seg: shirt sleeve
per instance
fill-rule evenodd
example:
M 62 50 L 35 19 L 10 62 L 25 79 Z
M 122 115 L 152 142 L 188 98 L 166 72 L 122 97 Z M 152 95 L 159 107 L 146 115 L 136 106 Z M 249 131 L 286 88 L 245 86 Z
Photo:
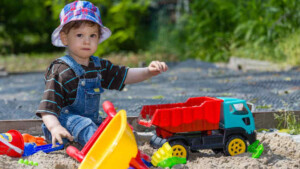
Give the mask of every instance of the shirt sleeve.
M 125 85 L 124 82 L 126 78 L 127 74 L 129 68 L 124 66 L 120 66 L 112 64 L 110 61 L 102 59 L 101 62 L 101 73 L 102 77 L 101 84 L 103 88 L 110 89 L 121 90 L 123 89 Z
M 43 96 L 36 113 L 37 116 L 41 117 L 41 113 L 49 113 L 54 115 L 58 117 L 62 108 L 64 105 L 64 99 L 67 93 L 68 93 L 68 89 L 64 86 L 63 85 L 63 80 L 59 75 L 57 68 L 54 67 L 60 65 L 54 65 L 50 68 L 48 68 L 48 70 L 45 74 L 45 88 Z

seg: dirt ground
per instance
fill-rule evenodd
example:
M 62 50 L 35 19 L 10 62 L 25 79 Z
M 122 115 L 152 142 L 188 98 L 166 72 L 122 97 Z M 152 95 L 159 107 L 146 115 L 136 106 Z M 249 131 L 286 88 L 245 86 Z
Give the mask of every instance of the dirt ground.
M 186 165 L 183 165 L 178 168 L 187 168 L 191 169 L 204 168 L 250 168 L 300 168 L 300 143 L 288 135 L 283 135 L 275 133 L 258 133 L 258 138 L 263 144 L 265 149 L 263 153 L 260 158 L 256 159 L 252 158 L 250 153 L 245 153 L 240 155 L 227 157 L 221 154 L 215 154 L 210 150 L 202 150 L 197 153 L 192 153 Z M 38 162 L 40 166 L 27 166 L 23 164 L 18 164 L 18 158 L 13 158 L 6 156 L 0 156 L 0 163 L 1 169 L 15 169 L 19 168 L 26 169 L 74 169 L 78 168 L 80 164 L 74 160 L 66 154 L 65 150 L 59 150 L 61 151 L 52 152 L 48 154 L 41 152 L 35 154 L 23 159 L 27 159 L 30 161 Z M 147 142 L 138 148 L 143 152 L 151 156 L 152 156 L 156 149 L 151 148 Z

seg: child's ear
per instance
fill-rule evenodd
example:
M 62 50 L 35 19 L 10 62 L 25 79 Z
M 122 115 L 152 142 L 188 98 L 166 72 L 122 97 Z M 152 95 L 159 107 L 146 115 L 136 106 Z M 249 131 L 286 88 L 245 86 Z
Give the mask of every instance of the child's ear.
M 60 32 L 60 38 L 63 44 L 66 46 L 68 45 L 67 36 L 68 35 L 64 32 Z

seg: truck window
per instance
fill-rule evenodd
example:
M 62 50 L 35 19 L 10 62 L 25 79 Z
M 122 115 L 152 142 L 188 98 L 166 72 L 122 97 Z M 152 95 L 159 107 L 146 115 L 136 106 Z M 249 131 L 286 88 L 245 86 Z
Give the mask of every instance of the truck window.
M 233 106 L 231 108 L 235 109 L 234 110 L 233 114 L 240 115 L 244 115 L 248 114 L 248 112 L 243 103 L 236 103 L 238 104 L 233 104 Z
M 229 110 L 231 113 L 234 112 L 235 109 L 231 106 L 233 105 L 229 105 Z

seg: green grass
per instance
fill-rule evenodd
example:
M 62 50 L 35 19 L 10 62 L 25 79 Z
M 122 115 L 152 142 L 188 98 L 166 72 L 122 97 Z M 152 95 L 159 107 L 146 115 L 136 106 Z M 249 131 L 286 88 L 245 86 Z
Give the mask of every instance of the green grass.
M 273 46 L 265 44 L 266 45 L 257 45 L 249 42 L 249 43 L 245 45 L 238 48 L 230 48 L 229 51 L 231 56 L 239 57 L 244 58 L 249 58 L 259 60 L 266 60 L 281 65 L 283 68 L 290 65 L 293 66 L 300 66 L 300 30 L 285 36 L 287 37 L 279 39 L 277 44 Z M 8 72 L 27 72 L 44 71 L 54 59 L 64 55 L 64 51 L 59 53 L 46 53 L 30 54 L 8 55 L 0 57 L 0 68 L 5 67 Z M 171 61 L 176 61 L 183 60 L 184 56 L 175 53 L 164 51 L 150 50 L 136 53 L 131 52 L 117 53 L 113 53 L 103 57 L 110 60 L 113 64 L 123 65 L 131 67 L 137 67 L 142 61 L 146 67 L 152 60 Z M 267 107 L 260 107 L 263 108 L 269 108 Z
M 257 108 L 255 109 L 267 109 L 272 108 L 272 105 L 260 105 L 255 107 Z
M 249 58 L 259 60 L 264 60 L 272 62 L 281 65 L 282 67 L 291 66 L 300 66 L 300 30 L 289 34 L 284 37 L 277 40 L 277 41 L 274 45 L 266 44 L 261 44 L 249 43 L 241 47 L 237 48 L 231 48 L 230 51 L 231 56 L 233 56 L 245 58 Z
M 6 71 L 10 73 L 29 72 L 42 72 L 46 70 L 46 69 L 52 61 L 64 55 L 64 51 L 60 53 L 51 53 L 29 54 L 12 55 L 0 56 L 0 68 L 5 66 Z M 147 52 L 139 53 L 132 53 L 115 53 L 102 57 L 109 60 L 113 63 L 119 65 L 123 65 L 131 67 L 135 67 L 139 66 L 141 62 L 144 62 L 143 66 L 147 66 L 152 60 L 171 61 L 177 61 L 175 57 L 173 56 L 161 54 L 151 54 Z
M 300 66 L 300 30 L 296 31 L 297 32 L 292 33 L 284 38 L 282 38 L 279 42 L 276 47 L 277 50 L 283 53 L 285 59 L 285 63 L 288 64 L 295 66 L 297 65 Z
M 285 111 L 279 114 L 274 114 L 274 117 L 278 124 L 277 125 L 277 129 L 281 129 L 279 130 L 283 132 L 288 132 L 290 134 L 296 134 L 294 135 L 300 134 L 300 125 L 299 118 L 296 114 L 292 112 Z
M 6 71 L 10 73 L 27 72 L 32 72 L 45 71 L 46 69 L 52 61 L 59 57 L 63 55 L 63 53 L 40 53 L 38 54 L 28 54 L 12 55 L 8 55 L 0 58 L 0 67 L 5 67 Z

